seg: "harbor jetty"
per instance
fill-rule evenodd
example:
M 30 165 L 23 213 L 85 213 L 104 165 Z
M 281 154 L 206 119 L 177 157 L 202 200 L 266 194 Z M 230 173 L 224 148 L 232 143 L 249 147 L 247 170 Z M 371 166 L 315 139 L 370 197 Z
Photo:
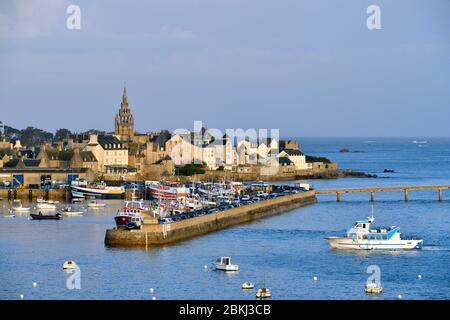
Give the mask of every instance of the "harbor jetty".
M 437 191 L 439 201 L 443 201 L 443 190 L 447 190 L 450 189 L 450 185 L 438 185 L 436 186 L 413 186 L 391 187 L 374 187 L 364 188 L 342 189 L 336 189 L 316 190 L 316 194 L 320 195 L 323 194 L 335 194 L 337 202 L 341 202 L 341 195 L 351 193 L 369 193 L 371 201 L 374 202 L 375 200 L 375 193 L 384 192 L 404 192 L 404 201 L 409 201 L 409 192 L 414 191 L 432 190 Z
M 105 245 L 118 246 L 145 246 L 169 244 L 229 227 L 242 223 L 281 213 L 317 202 L 314 191 L 308 191 L 295 194 L 291 194 L 246 205 L 206 215 L 180 221 L 168 223 L 158 223 L 157 218 L 152 217 L 149 213 L 144 219 L 144 223 L 139 230 L 128 230 L 110 229 L 106 231 L 105 240 Z

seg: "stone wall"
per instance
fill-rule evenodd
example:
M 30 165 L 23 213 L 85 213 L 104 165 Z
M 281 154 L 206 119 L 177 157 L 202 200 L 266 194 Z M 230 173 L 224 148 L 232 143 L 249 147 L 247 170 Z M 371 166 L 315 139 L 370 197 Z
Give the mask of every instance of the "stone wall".
M 132 246 L 135 245 L 142 246 L 168 244 L 197 236 L 232 226 L 241 223 L 247 222 L 264 217 L 288 211 L 303 206 L 317 202 L 314 191 L 288 195 L 243 206 L 216 213 L 188 219 L 167 224 L 144 224 L 140 230 L 119 230 L 111 229 L 106 231 L 105 240 L 105 244 L 110 245 Z

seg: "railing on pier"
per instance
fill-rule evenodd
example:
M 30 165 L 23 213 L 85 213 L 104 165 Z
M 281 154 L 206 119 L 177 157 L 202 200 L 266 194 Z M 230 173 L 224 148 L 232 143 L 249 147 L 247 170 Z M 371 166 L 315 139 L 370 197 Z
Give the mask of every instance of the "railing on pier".
M 375 200 L 375 192 L 404 192 L 404 200 L 407 201 L 409 200 L 409 191 L 434 190 L 438 192 L 438 200 L 441 201 L 443 200 L 443 190 L 447 190 L 450 189 L 450 185 L 441 185 L 439 186 L 417 186 L 395 187 L 371 187 L 365 188 L 343 189 L 333 189 L 315 190 L 316 195 L 325 194 L 336 194 L 337 200 L 339 203 L 341 200 L 341 194 L 350 193 L 370 193 L 372 202 L 376 201 Z

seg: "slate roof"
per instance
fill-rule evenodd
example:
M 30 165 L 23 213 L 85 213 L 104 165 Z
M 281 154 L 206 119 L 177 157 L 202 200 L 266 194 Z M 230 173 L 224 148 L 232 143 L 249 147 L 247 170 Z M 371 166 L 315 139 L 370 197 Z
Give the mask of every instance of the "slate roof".
M 286 149 L 282 151 L 286 152 L 288 155 L 293 156 L 299 156 L 304 155 L 300 150 Z
M 158 145 L 160 150 L 160 148 L 165 148 L 165 145 L 168 140 L 172 137 L 171 133 L 167 130 L 163 130 L 157 135 L 153 136 L 150 140 L 152 142 Z
M 126 149 L 123 144 L 119 139 L 114 136 L 110 135 L 99 135 L 98 138 L 98 142 L 102 147 L 103 149 L 108 150 L 113 150 Z
M 286 166 L 295 164 L 289 159 L 290 158 L 285 157 L 279 157 L 278 160 L 280 165 L 284 165 Z

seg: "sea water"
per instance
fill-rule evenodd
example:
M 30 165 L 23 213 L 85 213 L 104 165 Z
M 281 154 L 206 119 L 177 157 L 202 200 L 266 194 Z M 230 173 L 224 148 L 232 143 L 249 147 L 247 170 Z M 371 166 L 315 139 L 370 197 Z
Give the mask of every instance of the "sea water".
M 357 220 L 371 215 L 372 207 L 369 194 L 345 194 L 337 204 L 335 195 L 319 195 L 317 204 L 297 209 L 286 213 L 237 226 L 171 245 L 157 248 L 117 248 L 104 246 L 105 230 L 114 226 L 113 217 L 121 205 L 121 201 L 107 201 L 106 209 L 88 209 L 83 217 L 65 217 L 60 221 L 30 221 L 27 214 L 19 214 L 13 219 L 0 218 L 0 299 L 18 299 L 21 293 L 28 299 L 254 299 L 256 289 L 264 285 L 270 288 L 274 299 L 396 299 L 399 294 L 405 299 L 450 299 L 450 191 L 443 191 L 444 201 L 440 202 L 436 191 L 409 192 L 409 202 L 405 202 L 401 192 L 376 193 L 373 208 L 375 225 L 400 226 L 404 235 L 424 238 L 423 251 L 399 252 L 345 252 L 331 250 L 324 237 L 342 235 Z M 306 138 L 300 140 L 302 149 L 307 154 L 325 156 L 339 163 L 341 169 L 352 169 L 378 175 L 377 179 L 365 178 L 350 178 L 308 181 L 318 188 L 354 188 L 374 186 L 450 185 L 450 139 L 426 138 L 383 139 L 372 138 L 334 139 Z M 368 278 L 367 268 L 373 265 L 378 266 L 384 293 L 380 295 L 366 295 L 363 288 Z M 231 256 L 232 262 L 239 265 L 239 273 L 228 273 L 214 271 L 211 265 L 219 256 Z M 79 289 L 67 285 L 70 275 L 62 269 L 64 260 L 75 260 L 79 267 Z M 246 280 L 255 283 L 255 290 L 246 291 L 240 288 Z M 0 202 L 2 213 L 9 208 L 6 200 Z M 395 173 L 383 173 L 383 169 L 393 169 Z M 349 148 L 349 153 L 338 152 L 342 148 Z M 428 142 L 420 144 L 413 140 Z

